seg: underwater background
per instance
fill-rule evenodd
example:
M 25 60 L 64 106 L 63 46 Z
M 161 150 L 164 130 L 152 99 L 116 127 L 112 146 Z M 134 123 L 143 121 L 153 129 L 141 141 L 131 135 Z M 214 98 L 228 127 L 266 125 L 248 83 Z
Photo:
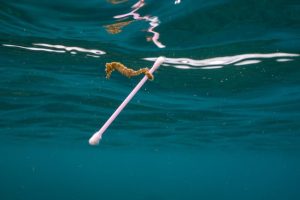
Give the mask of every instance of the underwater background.
M 300 2 L 295 0 L 176 0 L 88 0 L 84 1 L 60 0 L 45 1 L 35 0 L 0 0 L 0 159 L 0 200 L 18 199 L 43 200 L 54 199 L 150 199 L 191 199 L 296 200 L 300 198 Z M 166 56 L 166 62 L 154 73 L 155 81 L 148 81 L 107 130 L 98 146 L 89 146 L 88 140 L 105 122 L 143 76 L 127 79 L 115 71 L 109 80 L 105 78 L 105 62 L 119 61 L 132 68 L 151 67 L 157 56 Z

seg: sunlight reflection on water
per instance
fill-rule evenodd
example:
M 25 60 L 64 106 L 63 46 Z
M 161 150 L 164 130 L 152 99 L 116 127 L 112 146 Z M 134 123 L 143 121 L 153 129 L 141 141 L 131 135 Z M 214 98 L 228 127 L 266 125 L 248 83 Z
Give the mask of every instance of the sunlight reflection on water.
M 219 57 L 205 59 L 199 60 L 187 58 L 166 58 L 164 65 L 165 66 L 171 66 L 180 69 L 214 69 L 221 68 L 227 65 L 231 65 L 232 64 L 236 66 L 255 64 L 262 62 L 263 61 L 258 59 L 266 59 L 279 58 L 275 61 L 279 62 L 283 62 L 292 61 L 292 57 L 299 57 L 300 55 L 300 54 L 282 53 L 270 53 L 264 54 L 260 53 L 256 53 L 254 54 L 244 54 L 231 56 Z M 150 61 L 154 61 L 158 58 L 154 57 L 150 57 L 148 58 L 142 58 L 145 60 Z
M 107 53 L 103 51 L 95 49 L 88 49 L 80 47 L 70 47 L 62 45 L 56 45 L 41 43 L 33 43 L 34 46 L 39 46 L 37 47 L 29 47 L 17 45 L 7 44 L 3 44 L 3 46 L 10 47 L 20 48 L 23 49 L 37 51 L 44 51 L 58 53 L 64 53 L 69 52 L 72 54 L 77 54 L 77 52 L 86 53 L 87 53 L 87 56 L 97 57 L 95 58 L 101 57 L 98 55 L 103 55 Z M 42 47 L 44 48 L 39 48 Z

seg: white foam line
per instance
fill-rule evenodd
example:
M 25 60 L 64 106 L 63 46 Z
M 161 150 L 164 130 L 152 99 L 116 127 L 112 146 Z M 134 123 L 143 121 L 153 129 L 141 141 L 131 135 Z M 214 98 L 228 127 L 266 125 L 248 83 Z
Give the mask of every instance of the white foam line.
M 100 50 L 94 49 L 87 49 L 80 47 L 69 47 L 61 45 L 56 45 L 41 43 L 34 43 L 33 45 L 37 46 L 41 46 L 46 47 L 60 49 L 64 49 L 68 51 L 75 51 L 89 53 L 90 53 L 98 55 L 102 55 L 107 53 L 105 52 Z
M 194 68 L 186 65 L 185 65 L 174 65 L 175 68 L 182 69 L 191 69 Z
M 275 61 L 280 62 L 286 62 L 293 61 L 293 59 L 278 59 Z
M 201 67 L 201 69 L 219 69 L 224 67 L 222 66 L 210 66 L 206 67 Z
M 231 56 L 219 57 L 212 58 L 199 60 L 187 58 L 166 58 L 165 63 L 166 64 L 175 65 L 180 65 L 184 64 L 186 66 L 191 66 L 200 67 L 204 68 L 202 67 L 215 66 L 224 66 L 232 64 L 238 65 L 247 64 L 252 64 L 260 62 L 256 59 L 264 58 L 268 58 L 293 57 L 299 57 L 300 55 L 300 54 L 280 53 L 276 53 L 262 54 L 256 53 L 254 54 L 244 54 Z M 151 61 L 155 61 L 157 57 L 151 57 L 147 58 L 143 58 L 144 60 Z M 247 59 L 252 59 L 252 61 L 243 61 Z
M 236 66 L 248 65 L 252 64 L 256 64 L 262 62 L 259 60 L 247 60 L 245 61 L 240 62 L 233 64 Z
M 42 51 L 51 52 L 60 53 L 64 53 L 67 52 L 63 50 L 59 50 L 47 49 L 43 48 L 29 47 L 21 46 L 17 45 L 3 44 L 3 46 L 10 47 L 14 47 L 24 49 L 36 51 Z

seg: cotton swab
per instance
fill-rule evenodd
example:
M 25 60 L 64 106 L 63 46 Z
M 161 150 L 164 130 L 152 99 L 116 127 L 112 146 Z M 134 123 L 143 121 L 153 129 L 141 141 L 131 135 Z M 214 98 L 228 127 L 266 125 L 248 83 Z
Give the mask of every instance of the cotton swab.
M 100 130 L 95 133 L 89 140 L 89 144 L 92 145 L 97 145 L 101 139 L 102 137 L 102 135 L 105 131 L 120 113 L 123 109 L 129 102 L 139 90 L 148 79 L 149 78 L 145 75 L 143 78 L 136 86 L 132 91 L 126 98 L 122 103 L 111 116 L 105 123 Z M 149 71 L 151 74 L 164 62 L 165 58 L 163 57 L 158 57 L 151 69 Z

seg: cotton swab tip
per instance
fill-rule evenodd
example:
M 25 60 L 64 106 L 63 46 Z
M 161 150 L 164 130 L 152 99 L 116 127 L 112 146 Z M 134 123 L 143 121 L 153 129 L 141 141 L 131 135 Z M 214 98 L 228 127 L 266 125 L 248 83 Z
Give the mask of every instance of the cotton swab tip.
M 89 144 L 94 146 L 99 144 L 99 142 L 101 139 L 101 135 L 100 135 L 96 133 L 89 139 Z

